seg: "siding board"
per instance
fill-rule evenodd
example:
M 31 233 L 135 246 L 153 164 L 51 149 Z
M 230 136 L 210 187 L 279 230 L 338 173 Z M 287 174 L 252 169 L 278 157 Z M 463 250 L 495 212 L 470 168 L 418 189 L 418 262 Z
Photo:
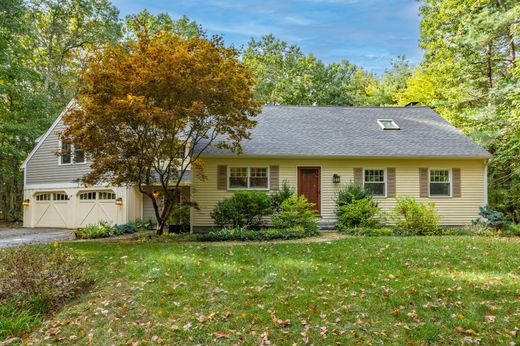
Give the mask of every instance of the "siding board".
M 321 186 L 321 192 L 322 220 L 327 221 L 335 221 L 335 197 L 339 189 L 343 187 L 346 183 L 354 181 L 354 167 L 369 167 L 396 168 L 396 196 L 411 196 L 420 202 L 434 202 L 442 217 L 441 224 L 448 225 L 459 225 L 469 223 L 478 216 L 478 207 L 485 204 L 484 183 L 484 160 L 460 160 L 380 159 L 367 160 L 358 159 L 354 160 L 336 159 L 286 159 L 204 158 L 205 163 L 204 170 L 207 180 L 201 182 L 194 173 L 193 188 L 193 201 L 197 203 L 201 210 L 193 210 L 193 226 L 207 227 L 213 225 L 212 219 L 209 215 L 217 201 L 232 195 L 233 191 L 216 190 L 217 182 L 217 167 L 223 163 L 237 165 L 277 165 L 279 169 L 279 181 L 287 180 L 292 188 L 297 188 L 297 166 L 320 166 L 322 171 Z M 430 167 L 461 166 L 461 187 L 464 192 L 463 198 L 429 198 L 420 196 L 419 175 L 419 167 Z M 384 211 L 390 211 L 395 205 L 395 198 L 375 198 L 379 205 Z M 332 176 L 335 172 L 342 177 L 342 184 L 332 184 Z
M 26 172 L 26 184 L 58 183 L 74 183 L 81 179 L 86 174 L 89 172 L 90 164 L 80 164 L 58 165 L 58 157 L 56 154 L 59 148 L 59 133 L 63 131 L 64 125 L 61 120 L 49 135 L 27 163 Z

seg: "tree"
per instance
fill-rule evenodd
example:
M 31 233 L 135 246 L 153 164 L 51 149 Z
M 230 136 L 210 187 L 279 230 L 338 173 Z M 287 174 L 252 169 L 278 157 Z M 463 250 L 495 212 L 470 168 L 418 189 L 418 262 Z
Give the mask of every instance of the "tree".
M 243 62 L 254 71 L 256 82 L 255 91 L 259 100 L 266 104 L 278 104 L 311 105 L 317 102 L 327 73 L 324 64 L 312 55 L 305 56 L 299 47 L 288 43 L 276 38 L 272 34 L 263 36 L 260 40 L 251 39 L 243 55 Z
M 249 137 L 249 131 L 255 124 L 253 117 L 260 112 L 260 105 L 254 100 L 253 83 L 251 71 L 238 61 L 236 49 L 225 48 L 221 40 L 217 38 L 210 40 L 198 37 L 183 38 L 169 31 L 160 31 L 152 35 L 145 32 L 138 33 L 136 42 L 99 49 L 89 61 L 82 75 L 84 82 L 78 93 L 78 105 L 64 116 L 64 121 L 68 128 L 63 134 L 90 154 L 92 162 L 91 171 L 83 179 L 87 184 L 106 183 L 117 185 L 136 185 L 142 193 L 151 198 L 157 220 L 157 232 L 161 234 L 174 204 L 175 194 L 187 170 L 196 168 L 199 173 L 203 165 L 200 155 L 211 145 L 236 152 L 241 151 L 240 140 Z M 164 200 L 161 211 L 154 190 L 161 191 Z
M 396 95 L 401 105 L 414 100 L 434 108 L 443 116 L 485 147 L 493 156 L 489 164 L 489 194 L 491 206 L 507 214 L 512 221 L 520 222 L 520 216 L 517 211 L 520 206 L 520 169 L 518 169 L 518 121 L 520 105 L 518 98 L 520 87 L 519 78 L 515 71 L 518 67 L 517 48 L 520 41 L 520 2 L 513 0 L 425 0 L 420 8 L 421 18 L 421 46 L 425 51 L 424 60 L 419 68 L 407 82 L 407 88 Z
M 31 31 L 27 37 L 29 44 L 33 49 L 32 66 L 41 76 L 43 83 L 43 90 L 55 104 L 54 113 L 63 107 L 75 95 L 78 72 L 83 68 L 83 64 L 90 51 L 99 45 L 109 42 L 114 43 L 121 37 L 121 25 L 118 18 L 119 13 L 117 9 L 106 0 L 28 0 L 27 5 L 27 12 Z
M 126 40 L 130 41 L 135 40 L 138 32 L 145 32 L 149 35 L 152 35 L 160 31 L 170 31 L 179 35 L 185 38 L 196 37 L 206 37 L 206 33 L 199 24 L 185 16 L 182 17 L 177 20 L 172 19 L 168 13 L 160 13 L 157 15 L 153 15 L 146 9 L 135 15 L 128 15 L 125 19 L 124 31 Z

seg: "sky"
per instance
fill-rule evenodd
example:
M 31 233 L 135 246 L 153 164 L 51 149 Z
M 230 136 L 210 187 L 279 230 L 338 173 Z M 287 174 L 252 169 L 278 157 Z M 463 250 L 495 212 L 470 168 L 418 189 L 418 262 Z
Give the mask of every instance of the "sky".
M 285 1 L 267 0 L 260 1 L 246 0 L 213 0 L 209 1 L 193 0 L 176 1 L 160 0 L 112 0 L 113 4 L 119 8 L 122 17 L 136 13 L 146 8 L 153 14 L 167 12 L 175 19 L 185 15 L 200 24 L 210 34 L 221 34 L 227 44 L 242 48 L 252 37 L 257 38 L 270 33 L 283 40 L 301 47 L 304 53 L 311 53 L 326 63 L 336 62 L 345 59 L 370 71 L 379 74 L 389 67 L 392 59 L 398 56 L 404 56 L 414 64 L 418 64 L 422 57 L 422 51 L 418 48 L 420 18 L 418 14 L 419 3 L 415 0 L 289 0 Z

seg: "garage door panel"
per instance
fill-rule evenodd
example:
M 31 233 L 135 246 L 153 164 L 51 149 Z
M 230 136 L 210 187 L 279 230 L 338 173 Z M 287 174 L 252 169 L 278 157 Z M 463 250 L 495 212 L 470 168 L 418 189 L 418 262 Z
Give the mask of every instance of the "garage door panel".
M 87 225 L 100 223 L 100 221 L 104 221 L 108 222 L 112 224 L 116 224 L 117 218 L 117 207 L 115 204 L 114 200 L 93 200 L 89 201 L 80 201 L 78 205 L 78 227 L 86 227 Z
M 55 227 L 62 228 L 66 227 L 66 219 L 68 205 L 64 204 L 56 205 L 52 202 L 42 203 L 40 202 L 36 204 L 35 211 L 36 227 Z

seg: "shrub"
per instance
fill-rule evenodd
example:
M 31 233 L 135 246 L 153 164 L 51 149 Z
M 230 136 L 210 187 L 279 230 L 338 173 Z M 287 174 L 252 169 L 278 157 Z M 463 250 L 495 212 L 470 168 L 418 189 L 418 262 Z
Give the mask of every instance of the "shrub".
M 406 235 L 435 235 L 439 233 L 438 221 L 440 220 L 440 215 L 435 210 L 435 204 L 431 203 L 425 204 L 417 202 L 413 197 L 404 197 L 402 198 L 397 198 L 397 206 L 392 210 L 392 215 L 396 223 L 396 226 L 401 234 Z
M 502 229 L 506 223 L 504 214 L 501 212 L 493 210 L 487 205 L 478 209 L 480 210 L 479 214 L 481 217 L 477 219 L 472 222 L 474 225 L 478 224 L 482 224 L 488 227 L 498 229 Z
M 110 236 L 115 236 L 119 235 L 136 233 L 138 230 L 136 226 L 133 224 L 129 223 L 127 224 L 117 225 L 113 226 L 110 230 Z
M 357 183 L 348 183 L 341 189 L 337 192 L 336 197 L 336 202 L 337 208 L 336 212 L 338 216 L 342 213 L 341 207 L 345 205 L 349 205 L 354 201 L 372 197 L 372 194 L 368 191 L 366 191 L 362 185 Z
M 338 218 L 338 228 L 365 227 L 378 227 L 379 221 L 375 218 L 380 210 L 371 197 L 367 197 L 359 200 L 353 200 L 348 204 L 343 205 L 339 207 Z
M 340 232 L 346 234 L 354 236 L 392 236 L 394 231 L 390 228 L 382 227 L 384 228 L 379 228 L 361 227 L 349 228 L 345 227 L 340 229 Z
M 217 226 L 234 228 L 238 227 L 245 228 L 258 228 L 261 224 L 263 216 L 270 215 L 272 212 L 270 196 L 265 193 L 257 191 L 236 191 L 232 197 L 218 202 L 210 215 Z
M 108 222 L 104 221 L 100 221 L 98 224 L 94 224 L 88 225 L 84 228 L 80 228 L 74 231 L 76 238 L 81 239 L 87 239 L 98 238 L 109 237 L 111 234 L 111 230 L 112 226 Z
M 168 224 L 173 225 L 180 225 L 182 229 L 186 231 L 190 229 L 190 206 L 186 205 L 178 204 L 176 204 L 173 208 L 171 213 L 168 219 Z
M 76 255 L 70 250 L 55 243 L 54 245 L 25 246 L 3 250 L 0 255 L 0 340 L 9 336 L 19 335 L 40 321 L 41 317 L 73 298 L 93 282 L 88 275 L 88 269 L 86 260 Z
M 298 196 L 293 194 L 280 205 L 280 212 L 272 217 L 272 223 L 274 228 L 281 229 L 291 229 L 298 226 L 302 227 L 309 232 L 317 232 L 319 228 L 317 222 L 317 218 L 314 209 L 314 203 L 310 203 L 303 195 Z
M 275 192 L 271 194 L 272 207 L 275 212 L 279 212 L 280 211 L 280 207 L 282 203 L 294 194 L 294 189 L 290 187 L 288 180 L 284 180 L 280 189 L 280 190 Z
M 318 235 L 319 231 L 307 231 L 301 226 L 297 226 L 289 229 L 265 229 L 256 231 L 244 228 L 222 229 L 218 231 L 197 234 L 197 241 L 260 241 L 279 240 L 298 239 Z
M 141 219 L 139 218 L 129 223 L 130 224 L 134 225 L 138 231 L 144 231 L 148 230 L 152 227 L 153 223 L 150 219 Z

